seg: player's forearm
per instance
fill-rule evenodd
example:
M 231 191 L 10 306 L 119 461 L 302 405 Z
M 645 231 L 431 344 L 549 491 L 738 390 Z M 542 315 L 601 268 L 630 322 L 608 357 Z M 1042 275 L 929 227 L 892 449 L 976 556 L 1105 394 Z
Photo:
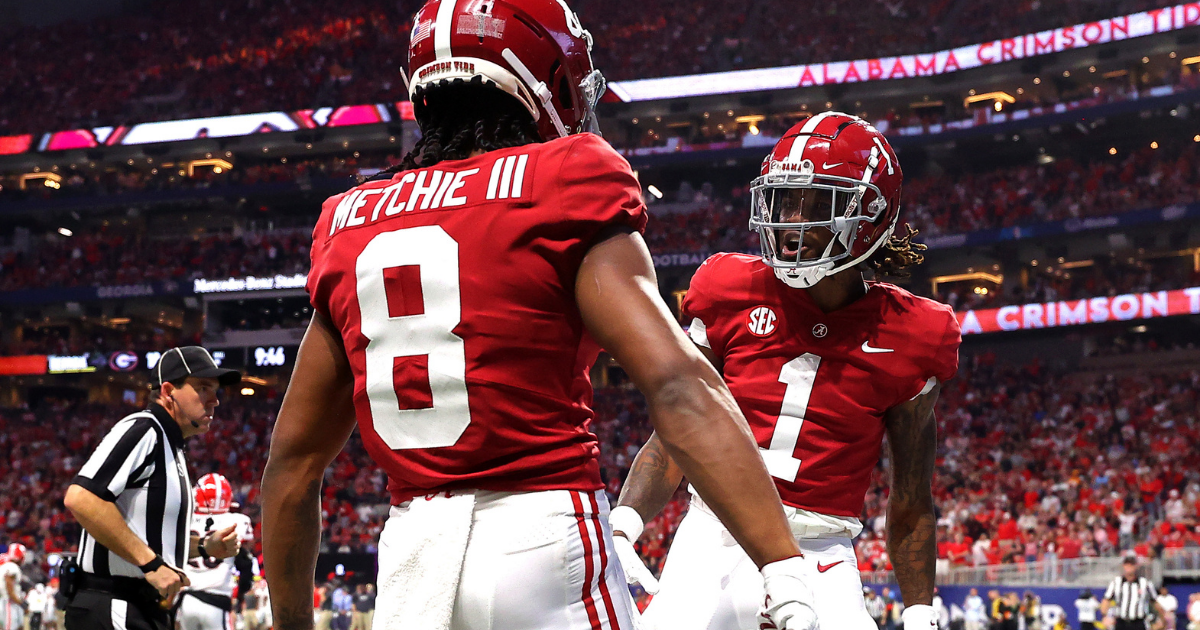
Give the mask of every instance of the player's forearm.
M 701 370 L 681 370 L 676 377 L 647 392 L 651 420 L 668 453 L 700 495 L 756 564 L 761 567 L 768 563 L 801 554 L 783 512 L 779 496 L 762 460 L 750 430 L 732 397 L 716 373 L 706 366 Z
M 903 601 L 908 605 L 932 605 L 934 592 L 937 554 L 936 545 L 936 520 L 932 496 L 928 496 L 928 501 L 912 505 L 889 505 L 887 517 L 887 546 Z
M 70 485 L 64 499 L 64 504 L 84 529 L 99 543 L 135 566 L 141 566 L 153 560 L 157 554 L 130 529 L 116 505 L 97 496 L 90 491 L 78 485 Z
M 636 510 L 644 522 L 648 522 L 656 516 L 670 500 L 683 478 L 682 470 L 674 463 L 656 432 L 640 450 L 634 460 L 620 494 L 619 505 L 631 507 Z
M 263 520 L 262 524 L 264 564 L 272 568 L 271 583 L 271 605 L 276 629 L 281 630 L 307 630 L 313 628 L 312 595 L 320 537 L 320 498 L 321 476 L 305 470 L 302 466 L 290 465 L 273 457 L 268 463 L 262 482 Z

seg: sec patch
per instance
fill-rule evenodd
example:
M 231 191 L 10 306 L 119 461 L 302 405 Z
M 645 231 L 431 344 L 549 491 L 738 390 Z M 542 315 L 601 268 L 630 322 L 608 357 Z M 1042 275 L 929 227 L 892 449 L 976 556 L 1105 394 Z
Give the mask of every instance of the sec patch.
M 754 335 L 760 337 L 766 337 L 773 333 L 776 329 L 777 315 L 772 309 L 766 306 L 761 306 L 753 309 L 749 312 L 747 325 L 750 332 Z

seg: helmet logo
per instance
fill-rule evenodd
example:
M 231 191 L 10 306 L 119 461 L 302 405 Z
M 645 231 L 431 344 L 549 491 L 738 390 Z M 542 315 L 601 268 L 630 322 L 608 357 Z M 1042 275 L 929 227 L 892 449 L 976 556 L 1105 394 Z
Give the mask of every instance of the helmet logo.
M 748 319 L 748 328 L 751 333 L 759 337 L 766 337 L 773 333 L 776 329 L 777 316 L 773 310 L 766 306 L 760 306 L 750 311 Z
M 824 338 L 828 334 L 829 330 L 827 326 L 823 323 L 819 323 L 813 327 L 812 332 L 813 336 L 817 338 Z
M 577 38 L 584 38 L 585 31 L 582 26 L 577 16 L 566 3 L 565 0 L 557 0 L 564 11 L 566 19 L 567 26 L 571 34 Z M 590 45 L 590 37 L 588 37 L 589 43 Z

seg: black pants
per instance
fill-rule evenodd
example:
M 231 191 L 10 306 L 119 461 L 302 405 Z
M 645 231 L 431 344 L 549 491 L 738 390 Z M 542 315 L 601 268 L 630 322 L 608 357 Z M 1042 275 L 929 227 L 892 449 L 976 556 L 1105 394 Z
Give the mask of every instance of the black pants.
M 1127 620 L 1117 619 L 1115 622 L 1115 626 L 1114 630 L 1146 630 L 1146 624 L 1145 620 Z
M 147 598 L 130 597 L 124 599 L 110 592 L 86 589 L 79 591 L 67 606 L 65 617 L 65 630 L 172 630 L 168 611 Z
M 1093 622 L 1080 622 L 1080 630 L 1095 630 L 1095 626 Z

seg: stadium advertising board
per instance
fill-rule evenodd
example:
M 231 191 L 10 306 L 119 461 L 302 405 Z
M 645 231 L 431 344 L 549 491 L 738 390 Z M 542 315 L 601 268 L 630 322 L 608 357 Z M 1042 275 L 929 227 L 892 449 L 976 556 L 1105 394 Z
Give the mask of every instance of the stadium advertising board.
M 892 57 L 626 81 L 608 83 L 610 100 L 630 102 L 787 89 L 835 84 L 933 76 L 1172 31 L 1200 25 L 1200 1 L 1169 7 L 930 53 Z M 410 101 L 285 112 L 281 111 L 64 131 L 43 134 L 0 137 L 0 155 L 21 153 L 31 150 L 48 151 L 182 141 L 203 138 L 235 137 L 268 132 L 287 132 L 415 119 Z
M 245 278 L 231 278 L 214 280 L 204 279 L 197 279 L 193 281 L 193 292 L 197 294 L 220 293 L 247 292 L 306 288 L 307 274 L 295 274 L 290 276 L 278 274 L 270 277 L 259 277 L 249 276 Z
M 266 112 L 227 116 L 145 123 L 126 126 L 68 130 L 34 136 L 30 135 L 0 137 L 0 155 L 23 153 L 28 150 L 51 151 L 94 148 L 106 146 L 124 146 L 214 138 L 236 137 L 275 132 L 291 132 L 322 128 L 344 127 L 414 119 L 411 103 L 396 103 L 328 107 L 310 110 Z
M 1177 30 L 1200 24 L 1200 1 L 1170 7 L 966 46 L 934 53 L 749 70 L 609 83 L 610 91 L 621 101 L 630 102 L 784 89 L 835 84 L 934 76 L 1006 62 Z
M 47 373 L 48 363 L 46 355 L 25 355 L 21 356 L 0 357 L 0 376 L 33 375 L 41 375 Z
M 1099 297 L 1077 300 L 1007 306 L 995 309 L 973 310 L 956 313 L 963 335 L 1030 330 L 1115 321 L 1127 321 L 1175 316 L 1200 314 L 1200 286 L 1181 290 Z

